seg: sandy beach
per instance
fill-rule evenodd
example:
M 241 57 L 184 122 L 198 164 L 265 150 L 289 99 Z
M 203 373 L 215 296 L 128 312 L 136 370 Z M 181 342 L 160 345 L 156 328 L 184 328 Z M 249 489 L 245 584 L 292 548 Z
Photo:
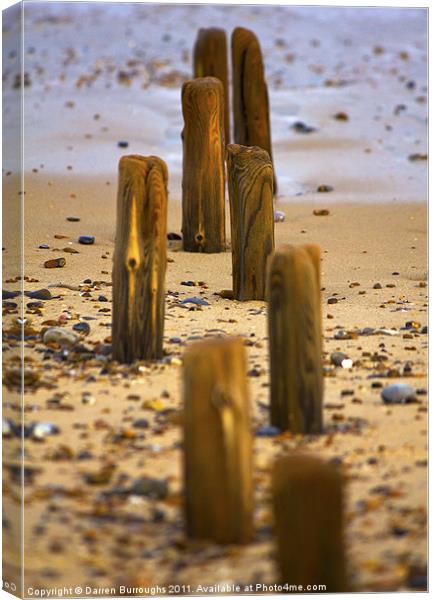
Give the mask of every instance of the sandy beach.
M 24 190 L 11 152 L 6 154 L 3 171 L 3 291 L 20 291 L 20 250 L 24 245 L 24 291 L 49 289 L 52 299 L 24 298 L 26 385 L 24 423 L 52 423 L 51 434 L 25 439 L 24 541 L 25 589 L 82 587 L 84 596 L 102 595 L 94 588 L 115 588 L 107 595 L 143 595 L 120 587 L 168 590 L 174 584 L 193 594 L 201 586 L 224 584 L 275 584 L 277 579 L 270 484 L 271 467 L 277 455 L 304 451 L 340 465 L 346 477 L 346 539 L 351 586 L 357 591 L 424 590 L 427 584 L 427 340 L 426 19 L 424 10 L 135 5 L 107 6 L 39 3 L 25 8 L 25 65 L 31 84 L 24 88 Z M 112 279 L 118 159 L 125 154 L 159 155 L 169 166 L 168 232 L 181 234 L 182 122 L 179 87 L 191 76 L 191 52 L 198 28 L 218 23 L 230 33 L 239 24 L 255 30 L 262 44 L 270 96 L 273 149 L 279 190 L 275 208 L 285 215 L 275 226 L 276 245 L 314 242 L 321 246 L 325 426 L 323 435 L 260 435 L 269 423 L 269 376 L 266 302 L 227 300 L 218 293 L 232 287 L 229 212 L 226 202 L 227 253 L 209 254 L 183 253 L 180 240 L 169 241 L 166 286 L 165 356 L 162 361 L 121 365 L 110 360 Z M 247 546 L 221 546 L 189 541 L 184 535 L 182 464 L 182 357 L 186 348 L 200 338 L 238 334 L 246 346 L 254 439 L 255 540 Z M 19 565 L 19 444 L 13 429 L 3 426 L 4 496 L 6 523 L 3 543 L 10 557 L 4 566 L 5 579 L 17 581 Z M 17 334 L 21 299 L 3 297 L 3 416 L 19 424 L 21 403 L 15 371 L 19 349 Z M 5 135 L 12 148 L 18 91 L 13 86 L 17 63 L 13 53 L 14 25 L 4 18 L 5 39 L 12 49 L 5 59 Z M 63 352 L 42 342 L 41 331 L 56 324 L 82 337 L 82 350 Z M 380 391 L 391 383 L 409 383 L 415 390 L 414 402 L 384 405 Z M 353 361 L 350 369 L 333 366 L 330 355 L 341 350 Z M 24 199 L 24 240 L 19 239 L 18 199 Z M 179 302 L 190 297 L 204 298 L 209 305 L 186 307 Z M 66 262 L 64 268 L 46 269 L 43 262 L 62 257 Z M 96 236 L 94 245 L 78 244 L 81 235 Z M 315 130 L 301 134 L 294 125 L 300 121 Z M 90 327 L 81 334 L 72 328 L 80 322 Z M 333 188 L 327 194 L 316 191 L 321 184 Z M 328 209 L 326 216 L 314 216 L 317 208 Z

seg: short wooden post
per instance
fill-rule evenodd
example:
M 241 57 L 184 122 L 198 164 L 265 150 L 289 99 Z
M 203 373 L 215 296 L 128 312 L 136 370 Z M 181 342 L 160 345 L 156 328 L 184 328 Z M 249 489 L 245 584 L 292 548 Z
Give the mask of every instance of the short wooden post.
M 238 26 L 232 33 L 232 74 L 233 98 L 234 141 L 238 144 L 248 146 L 257 146 L 267 151 L 272 162 L 272 149 L 268 91 L 264 70 L 261 48 L 257 37 L 252 31 Z M 274 182 L 273 190 L 275 195 L 277 192 L 277 181 L 273 174 Z
M 231 221 L 232 267 L 234 297 L 239 300 L 265 300 L 266 274 L 267 257 L 274 250 L 273 176 L 272 165 L 267 152 L 259 147 L 247 147 L 234 144 L 227 146 L 228 181 Z
M 217 78 L 222 82 L 224 90 L 224 119 L 225 141 L 227 145 L 230 141 L 230 131 L 228 75 L 227 41 L 225 29 L 217 28 L 201 28 L 198 33 L 193 54 L 193 66 L 194 78 L 211 76 Z
M 187 350 L 184 357 L 184 461 L 187 535 L 192 538 L 213 540 L 218 543 L 246 543 L 252 538 L 253 529 L 252 440 L 248 391 L 246 373 L 247 369 L 245 351 L 242 341 L 236 337 L 198 342 Z
M 225 251 L 225 223 L 224 188 L 225 184 L 224 155 L 223 84 L 214 77 L 205 77 L 186 82 L 182 89 L 182 106 L 184 121 L 184 128 L 182 133 L 183 143 L 182 213 L 183 248 L 187 251 L 211 253 Z
M 343 493 L 344 484 L 342 475 L 335 465 L 328 464 L 314 457 L 297 454 L 278 459 L 274 466 L 272 482 L 275 526 L 281 582 L 301 585 L 306 586 L 323 585 L 327 587 L 321 591 L 332 593 L 349 591 L 346 569 L 344 534 Z
M 271 423 L 283 430 L 289 430 L 295 433 L 319 433 L 322 429 L 322 404 L 323 384 L 321 314 L 319 275 L 319 248 L 312 245 L 308 247 L 293 247 L 286 245 L 276 250 L 269 259 L 267 281 L 268 318 L 271 390 Z
M 135 155 L 121 157 L 119 164 L 119 176 L 117 206 L 117 218 L 115 248 L 113 262 L 113 293 L 112 342 L 113 358 L 125 364 L 138 359 L 154 359 L 161 358 L 163 341 L 166 261 L 167 193 L 168 172 L 166 164 L 159 158 L 154 156 L 146 157 Z

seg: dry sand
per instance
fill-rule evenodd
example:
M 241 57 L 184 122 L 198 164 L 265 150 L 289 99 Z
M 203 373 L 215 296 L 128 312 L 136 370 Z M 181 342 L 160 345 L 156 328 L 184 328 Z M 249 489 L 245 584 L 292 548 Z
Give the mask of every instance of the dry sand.
M 165 361 L 124 367 L 101 358 L 102 343 L 110 341 L 111 261 L 114 243 L 117 158 L 126 151 L 115 147 L 119 139 L 131 142 L 127 152 L 156 153 L 168 161 L 171 175 L 168 231 L 180 232 L 180 133 L 179 82 L 154 81 L 143 91 L 139 75 L 127 87 L 116 81 L 116 72 L 102 71 L 111 84 L 106 90 L 98 77 L 90 87 L 75 88 L 76 80 L 106 52 L 91 45 L 103 42 L 91 27 L 119 27 L 125 37 L 115 37 L 122 60 L 133 57 L 135 46 L 122 46 L 120 39 L 137 42 L 143 23 L 133 21 L 127 36 L 124 12 L 114 24 L 107 13 L 95 9 L 85 26 L 71 8 L 56 10 L 39 5 L 25 23 L 34 48 L 28 66 L 34 83 L 26 91 L 28 144 L 25 157 L 25 291 L 65 282 L 77 289 L 49 288 L 58 297 L 25 311 L 28 322 L 25 356 L 31 382 L 25 397 L 25 424 L 44 421 L 56 424 L 61 432 L 42 441 L 25 441 L 26 480 L 24 526 L 25 588 L 94 587 L 128 586 L 209 585 L 220 583 L 276 583 L 269 477 L 275 455 L 302 450 L 341 464 L 348 478 L 346 505 L 348 558 L 352 584 L 359 590 L 423 589 L 426 581 L 427 335 L 420 331 L 427 323 L 426 252 L 426 160 L 408 161 L 408 155 L 426 152 L 424 88 L 424 26 L 421 11 L 408 12 L 406 42 L 395 42 L 400 21 L 395 14 L 383 36 L 384 13 L 369 14 L 360 33 L 355 13 L 346 13 L 339 29 L 334 15 L 293 10 L 287 14 L 298 22 L 297 39 L 281 49 L 281 9 L 272 17 L 269 32 L 253 8 L 234 7 L 227 21 L 261 30 L 269 77 L 276 164 L 281 193 L 275 207 L 286 214 L 285 222 L 276 224 L 276 244 L 316 242 L 322 247 L 325 391 L 325 433 L 319 436 L 254 437 L 256 538 L 250 546 L 229 548 L 187 542 L 183 533 L 181 461 L 182 398 L 181 393 L 182 355 L 187 345 L 204 336 L 241 335 L 245 341 L 249 365 L 259 376 L 249 377 L 254 432 L 268 424 L 268 381 L 266 303 L 241 303 L 220 298 L 217 292 L 231 286 L 231 254 L 204 255 L 183 253 L 179 241 L 169 242 Z M 158 31 L 159 45 L 148 40 L 145 50 L 160 57 L 191 48 L 196 28 L 212 19 L 215 10 L 185 8 L 186 21 L 178 30 L 161 7 L 150 7 L 149 20 Z M 17 235 L 19 183 L 12 161 L 4 174 L 4 290 L 18 290 L 20 239 Z M 3 545 L 13 554 L 4 567 L 5 578 L 16 581 L 19 556 L 19 496 L 12 466 L 19 463 L 18 441 L 9 438 L 4 442 L 6 526 Z M 67 329 L 87 316 L 91 331 L 83 342 L 95 355 L 83 362 L 78 354 L 48 355 L 39 335 L 46 323 L 61 321 Z M 20 396 L 12 384 L 11 370 L 19 350 L 13 325 L 19 311 L 6 307 L 4 349 L 4 416 L 19 422 Z M 143 475 L 168 481 L 168 496 L 158 501 L 133 493 L 105 495 L 107 491 L 128 487 Z M 418 390 L 416 404 L 384 406 L 379 386 L 404 381 Z M 38 53 L 56 43 L 74 46 L 79 58 L 71 58 L 71 76 L 54 51 L 45 51 L 46 71 L 38 76 Z M 338 349 L 347 353 L 355 365 L 349 370 L 331 367 L 330 354 Z M 347 85 L 323 85 L 332 76 L 339 48 Z M 193 312 L 179 306 L 179 299 L 201 295 L 211 304 Z M 88 484 L 88 473 L 98 474 L 109 464 L 112 473 L 102 485 Z M 320 130 L 306 135 L 295 133 L 289 126 L 300 119 Z M 63 269 L 44 269 L 45 259 L 66 257 Z M 386 334 L 356 335 L 364 327 L 387 328 Z M 93 246 L 78 245 L 77 236 L 88 234 L 97 237 Z M 329 216 L 317 217 L 311 212 L 317 207 L 329 208 Z M 332 118 L 337 111 L 346 111 L 350 120 L 342 122 Z M 332 193 L 315 193 L 319 184 L 333 185 Z M 354 332 L 350 339 L 334 339 L 339 330 Z M 284 61 L 275 53 L 296 53 L 296 59 Z M 134 425 L 138 419 L 147 419 L 150 428 L 140 429 Z M 193 288 L 180 284 L 188 279 L 205 284 Z M 318 73 L 308 66 L 322 62 L 326 65 Z M 175 43 L 160 41 L 170 31 Z M 317 49 L 322 34 L 327 52 Z M 414 320 L 414 331 L 401 329 Z M 64 248 L 76 248 L 77 254 L 65 253 Z M 8 87 L 11 103 L 17 92 Z M 342 60 L 342 46 L 349 50 Z

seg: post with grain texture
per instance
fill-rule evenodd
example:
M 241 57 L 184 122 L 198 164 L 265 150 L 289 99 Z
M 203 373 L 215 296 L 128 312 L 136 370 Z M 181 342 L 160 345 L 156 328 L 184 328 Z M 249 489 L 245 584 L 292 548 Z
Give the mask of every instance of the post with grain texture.
M 250 146 L 257 146 L 267 151 L 273 163 L 272 150 L 268 90 L 265 78 L 261 47 L 258 39 L 252 31 L 238 26 L 232 33 L 232 75 L 233 99 L 234 142 L 241 145 Z M 274 174 L 274 180 L 273 193 L 277 194 L 277 182 Z
M 184 128 L 182 133 L 183 143 L 182 213 L 183 248 L 187 251 L 196 252 L 217 253 L 225 250 L 225 215 L 224 196 L 225 192 L 223 102 L 223 84 L 217 78 L 205 77 L 186 82 L 182 89 L 182 106 L 184 121 Z
M 139 359 L 157 359 L 162 357 L 163 347 L 164 314 L 167 230 L 167 191 L 168 173 L 166 164 L 159 158 L 154 156 L 146 157 L 135 155 L 121 157 L 119 164 L 116 237 L 113 265 L 113 301 L 112 338 L 113 358 L 123 363 L 129 363 Z
M 271 423 L 283 430 L 288 430 L 295 433 L 319 433 L 322 429 L 322 403 L 323 389 L 321 313 L 319 274 L 319 264 L 320 248 L 314 245 L 295 247 L 284 245 L 277 249 L 270 257 L 267 272 L 268 325 L 269 337 L 271 392 Z
M 242 341 L 236 337 L 198 342 L 187 350 L 184 357 L 184 462 L 187 535 L 192 538 L 213 540 L 218 543 L 246 543 L 251 540 L 253 533 L 252 441 L 249 400 L 246 373 L 246 356 Z
M 274 466 L 272 482 L 273 492 L 274 515 L 281 582 L 295 582 L 303 586 L 323 584 L 327 593 L 346 592 L 350 591 L 347 576 L 344 536 L 344 484 L 342 475 L 335 465 L 328 464 L 315 457 L 296 454 L 278 459 Z
M 239 300 L 265 300 L 267 258 L 274 248 L 273 176 L 272 165 L 267 152 L 259 147 L 247 147 L 234 144 L 227 146 L 228 181 L 231 221 L 232 271 L 234 297 Z
M 198 33 L 194 48 L 193 59 L 193 68 L 194 78 L 205 77 L 210 76 L 215 77 L 222 82 L 224 90 L 224 119 L 225 141 L 227 145 L 230 141 L 230 121 L 229 98 L 228 75 L 227 41 L 225 29 L 214 28 L 201 28 Z

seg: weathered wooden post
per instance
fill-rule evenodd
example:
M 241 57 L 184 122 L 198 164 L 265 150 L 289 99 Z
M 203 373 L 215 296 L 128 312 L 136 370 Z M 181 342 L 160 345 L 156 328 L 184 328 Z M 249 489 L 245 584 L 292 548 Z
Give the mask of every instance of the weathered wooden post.
M 295 247 L 285 245 L 276 250 L 269 259 L 267 278 L 268 322 L 270 358 L 271 398 L 271 423 L 283 430 L 289 430 L 295 433 L 319 433 L 322 429 L 322 401 L 323 387 L 321 313 L 319 276 L 319 248 L 314 245 Z
M 205 77 L 186 82 L 182 89 L 182 106 L 184 121 L 184 128 L 182 133 L 183 143 L 182 213 L 183 248 L 187 251 L 211 253 L 225 251 L 225 224 L 224 187 L 225 183 L 224 156 L 223 84 L 215 77 Z
M 230 141 L 230 120 L 228 78 L 228 68 L 227 45 L 226 33 L 224 29 L 216 28 L 201 28 L 198 33 L 193 54 L 193 68 L 194 78 L 211 76 L 217 78 L 222 82 L 224 90 L 224 119 L 225 141 L 227 145 Z
M 184 358 L 184 461 L 187 535 L 192 538 L 213 540 L 218 543 L 245 543 L 251 539 L 253 531 L 252 443 L 249 400 L 246 373 L 246 357 L 242 341 L 237 338 L 205 340 L 192 345 L 186 352 Z
M 161 358 L 163 341 L 166 261 L 167 193 L 168 172 L 166 164 L 159 158 L 154 156 L 146 157 L 135 155 L 121 157 L 119 164 L 116 237 L 113 264 L 113 300 L 112 341 L 113 359 L 126 363 L 139 359 L 154 359 Z
M 252 31 L 238 26 L 232 33 L 232 75 L 233 99 L 234 141 L 238 144 L 248 146 L 257 146 L 267 151 L 273 163 L 272 150 L 268 90 L 265 78 L 261 48 L 257 37 Z M 277 194 L 277 181 L 273 174 L 274 182 L 273 192 Z
M 330 593 L 350 591 L 347 579 L 344 537 L 343 477 L 337 467 L 310 456 L 297 454 L 278 459 L 274 466 L 272 485 L 273 489 L 274 514 L 281 582 L 305 586 L 324 585 L 326 588 L 315 590 Z
M 267 152 L 259 147 L 247 147 L 234 144 L 227 146 L 228 181 L 231 221 L 231 230 L 233 285 L 234 297 L 239 300 L 261 300 L 265 299 L 267 257 L 274 249 L 273 177 L 272 165 Z

